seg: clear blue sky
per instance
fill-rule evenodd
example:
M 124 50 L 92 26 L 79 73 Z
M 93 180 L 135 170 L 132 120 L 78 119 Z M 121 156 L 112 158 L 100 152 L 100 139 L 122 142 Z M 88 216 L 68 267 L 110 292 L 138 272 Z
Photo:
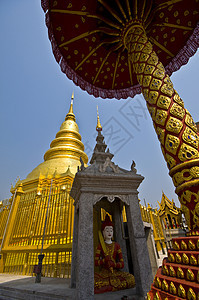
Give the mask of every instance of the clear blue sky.
M 105 100 L 92 97 L 71 82 L 61 71 L 53 56 L 47 34 L 47 29 L 45 25 L 44 16 L 39 0 L 0 0 L 0 34 L 1 38 L 0 57 L 0 97 L 1 101 L 0 118 L 0 200 L 10 197 L 10 189 L 11 183 L 15 184 L 17 176 L 23 179 L 39 164 L 43 161 L 43 156 L 55 136 L 69 109 L 70 98 L 73 90 L 75 94 L 74 110 L 86 152 L 89 157 L 95 144 L 96 110 L 96 105 L 98 105 L 104 136 L 110 150 L 115 155 L 113 161 L 123 168 L 130 169 L 132 159 L 136 162 L 137 171 L 146 178 L 139 189 L 142 204 L 144 199 L 155 207 L 161 199 L 162 191 L 179 205 L 173 184 L 168 174 L 168 170 L 164 161 L 149 114 L 146 109 L 145 101 L 140 94 L 133 99 L 121 100 Z M 185 102 L 185 106 L 191 113 L 195 121 L 199 121 L 199 103 L 198 98 L 199 74 L 199 51 L 189 62 L 187 66 L 183 67 L 171 77 L 175 88 Z

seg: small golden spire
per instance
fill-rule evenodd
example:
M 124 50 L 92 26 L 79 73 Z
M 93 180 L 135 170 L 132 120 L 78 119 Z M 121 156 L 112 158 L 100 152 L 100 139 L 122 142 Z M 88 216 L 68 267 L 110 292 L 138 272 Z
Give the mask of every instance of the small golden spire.
M 69 113 L 72 113 L 73 115 L 73 106 L 74 94 L 74 90 L 71 97 L 71 103 L 69 111 Z
M 102 131 L 102 127 L 100 123 L 99 115 L 98 108 L 98 104 L 97 107 L 97 122 L 96 131 Z
M 75 121 L 75 116 L 73 112 L 73 103 L 74 97 L 74 93 L 73 91 L 71 98 L 71 102 L 69 111 L 67 115 L 66 116 L 65 120 L 68 120 L 66 119 L 71 118 L 72 117 Z

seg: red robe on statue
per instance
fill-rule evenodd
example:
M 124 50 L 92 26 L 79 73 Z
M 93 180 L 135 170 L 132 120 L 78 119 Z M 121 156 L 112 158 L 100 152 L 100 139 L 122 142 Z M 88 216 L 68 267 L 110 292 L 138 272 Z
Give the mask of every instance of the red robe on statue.
M 95 273 L 95 293 L 101 293 L 131 288 L 135 287 L 135 280 L 133 275 L 126 272 L 122 272 L 120 269 L 124 268 L 124 263 L 120 246 L 117 242 L 113 242 L 110 244 L 105 243 L 108 255 L 105 254 L 102 248 L 101 244 L 98 245 L 95 257 L 95 266 L 103 267 L 99 273 Z

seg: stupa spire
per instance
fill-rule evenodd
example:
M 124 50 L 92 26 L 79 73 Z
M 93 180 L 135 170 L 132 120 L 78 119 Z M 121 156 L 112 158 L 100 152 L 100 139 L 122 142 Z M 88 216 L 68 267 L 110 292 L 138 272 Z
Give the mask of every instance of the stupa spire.
M 81 135 L 79 134 L 79 130 L 73 110 L 73 106 L 74 92 L 73 92 L 71 97 L 71 101 L 69 110 L 66 115 L 65 120 L 61 125 L 60 129 L 57 133 L 55 139 L 51 142 L 50 147 L 45 153 L 44 158 L 44 162 L 38 166 L 29 174 L 27 178 L 31 178 L 38 177 L 40 173 L 45 176 L 48 171 L 52 176 L 57 168 L 57 174 L 64 174 L 68 168 L 69 164 L 71 167 L 71 173 L 76 174 L 77 168 L 80 164 L 80 156 L 86 166 L 88 161 L 88 157 L 84 151 L 84 146 L 81 140 Z
M 96 131 L 102 131 L 102 128 L 99 117 L 98 104 L 97 107 L 97 122 Z
M 69 119 L 71 119 L 75 121 L 75 116 L 73 112 L 73 105 L 74 97 L 74 93 L 73 91 L 71 98 L 71 102 L 70 106 L 69 111 L 65 118 L 65 121 Z

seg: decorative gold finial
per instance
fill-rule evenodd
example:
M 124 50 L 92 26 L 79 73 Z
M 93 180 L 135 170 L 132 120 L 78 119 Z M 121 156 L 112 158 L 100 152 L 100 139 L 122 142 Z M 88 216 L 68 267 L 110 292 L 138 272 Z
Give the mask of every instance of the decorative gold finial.
M 67 115 L 66 116 L 65 120 L 69 119 L 70 118 L 74 119 L 75 121 L 75 116 L 73 112 L 73 106 L 74 94 L 74 90 L 71 97 L 71 102 L 69 111 Z
M 71 103 L 69 111 L 69 113 L 72 113 L 73 115 L 73 106 L 74 94 L 74 90 L 71 97 Z
M 102 131 L 102 127 L 100 123 L 99 115 L 98 108 L 98 104 L 97 107 L 97 122 L 96 131 Z

